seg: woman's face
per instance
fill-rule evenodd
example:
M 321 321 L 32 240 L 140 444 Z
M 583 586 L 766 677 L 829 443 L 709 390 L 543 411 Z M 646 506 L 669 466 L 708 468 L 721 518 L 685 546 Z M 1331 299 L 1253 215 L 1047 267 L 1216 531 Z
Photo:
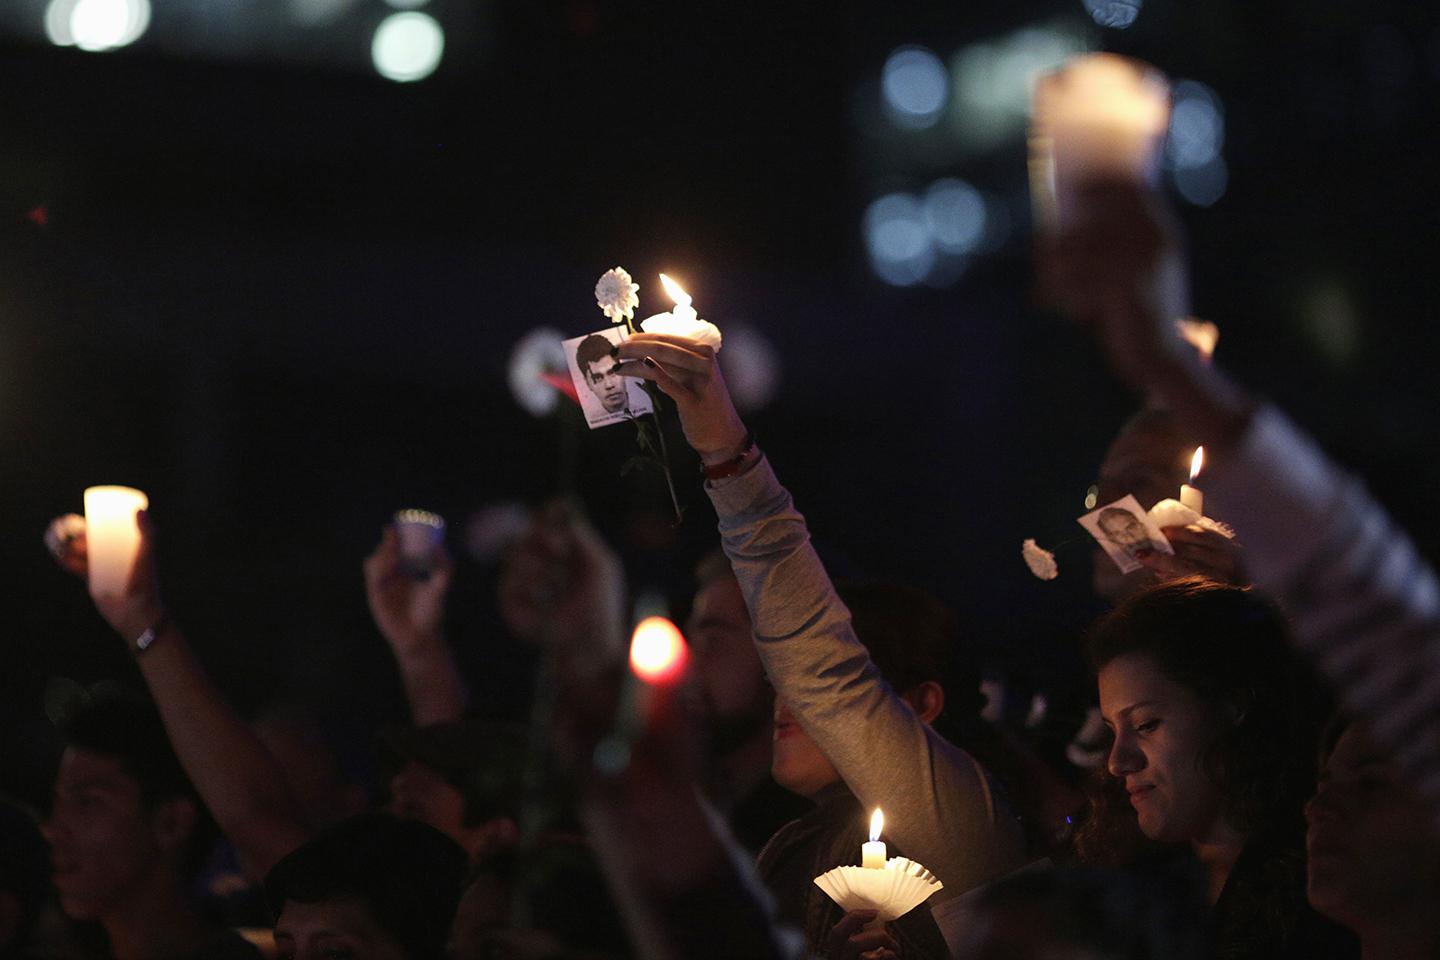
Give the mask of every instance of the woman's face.
M 1098 677 L 1101 714 L 1114 737 L 1107 764 L 1110 774 L 1123 781 L 1144 836 L 1163 843 L 1203 842 L 1216 837 L 1223 826 L 1223 797 L 1202 770 L 1202 755 L 1218 733 L 1217 718 L 1220 712 L 1184 687 L 1166 678 L 1151 657 L 1139 653 L 1120 656 L 1100 669 Z

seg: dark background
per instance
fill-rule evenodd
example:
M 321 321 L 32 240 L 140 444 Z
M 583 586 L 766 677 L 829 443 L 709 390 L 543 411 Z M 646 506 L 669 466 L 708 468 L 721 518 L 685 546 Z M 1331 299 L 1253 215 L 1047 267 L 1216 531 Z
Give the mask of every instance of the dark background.
M 689 518 L 672 531 L 657 481 L 618 475 L 632 443 L 628 426 L 586 433 L 571 415 L 537 421 L 518 409 L 504 385 L 509 346 L 541 323 L 574 336 L 603 325 L 590 291 L 602 270 L 623 263 L 642 285 L 642 314 L 663 308 L 655 273 L 682 276 L 704 317 L 760 329 L 778 349 L 785 376 L 773 404 L 750 419 L 837 574 L 912 580 L 956 604 L 974 645 L 1039 677 L 1073 671 L 1072 630 L 1089 615 L 1087 549 L 1062 547 L 1060 581 L 1034 581 L 1017 557 L 1021 538 L 1067 541 L 1107 442 L 1134 405 L 1079 334 L 1030 306 L 1027 225 L 946 286 L 889 287 L 869 269 L 860 223 L 878 194 L 960 175 L 1025 212 L 1024 142 L 1017 136 L 984 155 L 909 158 L 915 138 L 873 124 L 859 108 L 892 48 L 914 42 L 941 54 L 1039 22 L 1069 24 L 1099 48 L 1129 53 L 1211 86 L 1224 102 L 1229 189 L 1211 208 L 1181 206 L 1193 251 L 1197 312 L 1222 324 L 1219 362 L 1281 404 L 1369 483 L 1435 557 L 1440 486 L 1434 443 L 1440 18 L 1429 4 L 1149 0 L 1130 30 L 1100 30 L 1078 0 L 1048 2 L 646 4 L 632 1 L 433 3 L 425 8 L 450 29 L 440 71 L 418 84 L 391 84 L 369 70 L 365 37 L 389 10 L 378 0 L 356 0 L 325 46 L 275 28 L 223 53 L 188 47 L 159 0 L 150 33 L 133 47 L 100 55 L 52 47 L 16 13 L 0 43 L 0 514 L 0 789 L 39 799 L 52 743 L 42 705 L 47 678 L 135 678 L 127 653 L 40 543 L 50 517 L 79 509 L 84 486 L 125 482 L 150 493 L 169 601 L 222 686 L 245 711 L 282 699 L 318 704 L 329 722 L 358 731 L 405 716 L 399 682 L 365 611 L 359 563 L 396 507 L 428 505 L 459 527 L 486 503 L 539 500 L 558 489 L 561 443 L 576 443 L 583 499 L 627 559 L 633 589 L 658 588 L 684 609 L 693 560 L 714 543 L 713 518 L 686 450 L 673 452 Z M 461 554 L 452 631 L 481 710 L 513 713 L 525 701 L 530 656 L 506 638 L 493 613 L 493 566 L 467 557 Z

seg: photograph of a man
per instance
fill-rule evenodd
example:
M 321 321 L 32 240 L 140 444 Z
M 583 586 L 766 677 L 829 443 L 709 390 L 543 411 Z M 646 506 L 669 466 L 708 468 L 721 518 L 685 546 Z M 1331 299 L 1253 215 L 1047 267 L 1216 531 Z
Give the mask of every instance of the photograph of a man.
M 1132 494 L 1121 499 L 1100 507 L 1078 519 L 1124 574 L 1141 568 L 1137 555 L 1139 551 L 1146 550 L 1173 555 L 1173 550 L 1158 526 L 1151 520 Z
M 614 351 L 623 338 L 623 330 L 616 327 L 564 342 L 573 380 L 589 425 L 594 428 L 651 412 L 653 408 L 649 397 L 635 381 L 616 372 L 617 359 Z

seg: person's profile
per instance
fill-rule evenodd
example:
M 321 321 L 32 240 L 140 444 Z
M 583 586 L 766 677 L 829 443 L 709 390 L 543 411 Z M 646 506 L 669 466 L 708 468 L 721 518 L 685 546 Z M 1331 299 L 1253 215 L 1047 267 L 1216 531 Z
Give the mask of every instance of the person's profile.
M 623 328 L 616 326 L 567 341 L 563 344 L 573 382 L 588 424 L 594 428 L 629 419 L 653 411 L 652 401 L 637 381 L 617 372 L 618 361 L 616 349 L 626 336 Z
M 1152 521 L 1132 494 L 1102 506 L 1078 518 L 1078 522 L 1089 532 L 1124 574 L 1142 568 L 1137 556 L 1140 551 L 1146 550 L 1173 555 L 1173 549 L 1157 524 Z

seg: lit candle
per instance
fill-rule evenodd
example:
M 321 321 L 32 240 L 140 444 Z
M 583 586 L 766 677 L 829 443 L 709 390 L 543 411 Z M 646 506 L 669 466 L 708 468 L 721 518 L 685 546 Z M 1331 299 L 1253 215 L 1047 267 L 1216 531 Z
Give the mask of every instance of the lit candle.
M 679 321 L 693 324 L 698 318 L 698 314 L 692 305 L 692 299 L 681 286 L 662 272 L 659 277 L 666 292 L 675 302 L 675 306 L 670 313 Z
M 876 808 L 873 813 L 870 824 L 870 841 L 862 844 L 862 867 L 868 869 L 881 869 L 885 868 L 887 860 L 886 844 L 879 839 L 884 826 L 884 819 L 880 808 Z
M 128 587 L 140 541 L 137 512 L 148 507 L 148 498 L 142 491 L 122 486 L 95 486 L 84 491 L 89 589 L 92 596 L 122 596 Z
M 661 616 L 650 616 L 641 621 L 633 631 L 629 657 L 631 668 L 635 675 L 650 684 L 665 684 L 676 680 L 684 671 L 689 656 L 682 634 L 673 622 Z
M 1031 139 L 1032 198 L 1039 221 L 1051 228 L 1067 226 L 1074 220 L 1073 192 L 1077 184 L 1089 179 L 1121 178 L 1152 186 L 1158 173 L 1159 149 L 1169 122 L 1169 87 L 1163 76 L 1148 64 L 1104 52 L 1077 58 L 1061 69 L 1038 77 L 1035 87 Z
M 439 515 L 429 511 L 411 508 L 398 511 L 393 518 L 398 537 L 402 564 L 412 575 L 423 578 L 428 577 L 434 566 L 436 555 L 443 541 L 446 527 L 445 520 Z
M 1203 466 L 1204 459 L 1203 446 L 1199 446 L 1193 453 L 1188 483 L 1181 485 L 1180 503 L 1204 517 L 1203 496 L 1202 491 L 1193 485 L 1195 480 Z

